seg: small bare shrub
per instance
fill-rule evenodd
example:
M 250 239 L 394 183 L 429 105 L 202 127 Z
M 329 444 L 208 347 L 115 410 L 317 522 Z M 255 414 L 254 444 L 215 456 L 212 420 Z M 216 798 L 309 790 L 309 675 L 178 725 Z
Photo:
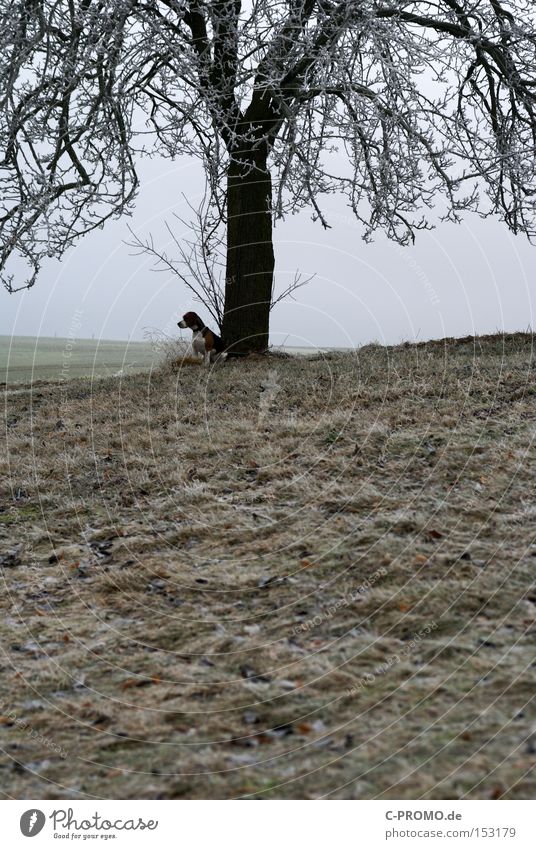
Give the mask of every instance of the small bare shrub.
M 180 338 L 172 337 L 157 328 L 147 328 L 144 332 L 144 338 L 151 346 L 157 357 L 157 370 L 164 372 L 174 371 L 179 367 L 187 365 L 200 365 L 202 360 L 193 353 L 192 346 L 186 341 Z

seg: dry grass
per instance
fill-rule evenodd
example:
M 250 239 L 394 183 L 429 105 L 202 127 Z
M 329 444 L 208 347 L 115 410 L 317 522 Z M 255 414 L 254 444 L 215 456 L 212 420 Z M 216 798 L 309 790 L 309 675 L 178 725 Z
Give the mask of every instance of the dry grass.
M 519 335 L 385 349 L 371 345 L 354 354 L 231 362 L 211 370 L 191 368 L 92 381 L 81 379 L 6 396 L 0 487 L 0 537 L 3 590 L 0 733 L 5 754 L 1 768 L 3 795 L 18 798 L 267 798 L 533 798 L 536 792 L 534 721 L 535 554 L 534 449 L 536 411 L 532 337 Z
M 190 342 L 183 338 L 172 337 L 158 329 L 147 329 L 144 334 L 146 343 L 151 347 L 158 364 L 158 369 L 161 373 L 172 372 L 176 372 L 185 366 L 194 365 L 199 366 L 203 364 L 203 359 L 194 353 Z

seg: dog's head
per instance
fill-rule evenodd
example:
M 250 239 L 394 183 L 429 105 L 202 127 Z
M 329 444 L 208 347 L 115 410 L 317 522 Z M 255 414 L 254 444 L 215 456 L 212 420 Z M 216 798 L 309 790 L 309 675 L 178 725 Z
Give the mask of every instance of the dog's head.
M 188 312 L 184 314 L 182 320 L 178 322 L 178 326 L 183 329 L 188 328 L 194 331 L 201 330 L 204 326 L 204 325 L 199 316 L 194 312 Z

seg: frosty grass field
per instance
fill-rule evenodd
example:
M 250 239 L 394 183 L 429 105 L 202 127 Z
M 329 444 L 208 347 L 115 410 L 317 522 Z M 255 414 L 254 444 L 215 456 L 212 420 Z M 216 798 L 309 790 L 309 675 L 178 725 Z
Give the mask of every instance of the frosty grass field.
M 33 387 L 22 353 L 4 389 L 0 486 L 1 638 L 3 649 L 0 695 L 1 785 L 5 797 L 21 798 L 533 798 L 536 793 L 534 720 L 536 607 L 534 478 L 536 419 L 533 340 L 528 333 L 384 348 L 373 344 L 355 352 L 252 359 L 208 370 L 167 361 L 144 373 L 124 364 L 124 349 L 108 349 L 93 377 L 78 377 L 75 368 L 89 373 L 83 350 L 67 379 L 57 380 L 58 363 L 39 352 Z M 147 367 L 150 350 L 128 348 L 129 361 Z

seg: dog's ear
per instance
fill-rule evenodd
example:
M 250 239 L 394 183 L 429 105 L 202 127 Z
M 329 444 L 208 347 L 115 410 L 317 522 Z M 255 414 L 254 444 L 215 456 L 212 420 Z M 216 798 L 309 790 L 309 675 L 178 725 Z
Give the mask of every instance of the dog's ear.
M 183 320 L 185 328 L 186 327 L 192 328 L 197 325 L 202 327 L 202 323 L 198 315 L 194 311 L 190 311 L 183 315 Z

